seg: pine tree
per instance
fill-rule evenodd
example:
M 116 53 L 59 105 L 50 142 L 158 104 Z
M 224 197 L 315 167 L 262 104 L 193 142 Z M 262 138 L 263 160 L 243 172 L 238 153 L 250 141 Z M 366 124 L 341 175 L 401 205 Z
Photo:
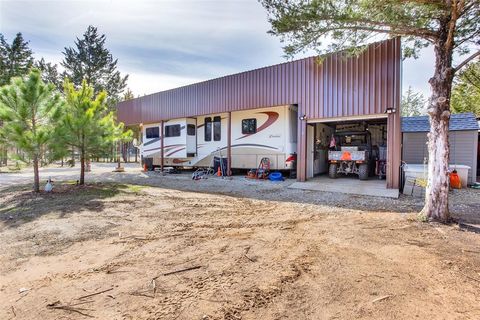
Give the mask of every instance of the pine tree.
M 29 71 L 33 64 L 33 52 L 28 46 L 29 42 L 25 41 L 21 33 L 17 33 L 11 45 L 7 42 L 2 34 L 0 34 L 0 86 L 8 84 L 12 78 L 26 75 Z
M 133 93 L 130 88 L 126 88 L 128 89 L 124 92 L 122 99 L 122 101 L 125 101 L 130 100 L 135 98 Z
M 95 26 L 89 26 L 81 39 L 77 38 L 75 42 L 75 48 L 70 47 L 65 49 L 63 53 L 65 57 L 61 64 L 65 69 L 65 76 L 78 88 L 82 86 L 82 81 L 85 80 L 93 89 L 96 96 L 102 91 L 106 91 L 108 98 L 107 104 L 111 110 L 114 106 L 121 98 L 121 94 L 126 87 L 127 75 L 123 77 L 117 69 L 117 59 L 114 59 L 112 55 L 105 45 L 106 37 L 104 34 L 100 35 Z
M 60 95 L 56 93 L 53 85 L 43 83 L 39 70 L 33 70 L 24 78 L 18 77 L 11 79 L 11 85 L 3 86 L 0 90 L 0 118 L 3 122 L 3 126 L 0 133 L 0 139 L 21 151 L 27 158 L 21 160 L 32 160 L 34 171 L 34 191 L 39 192 L 39 165 L 41 158 L 47 155 L 52 161 L 55 157 L 57 150 L 61 149 L 55 134 L 59 122 L 62 102 Z
M 402 116 L 418 116 L 422 115 L 426 113 L 426 100 L 422 94 L 418 92 L 414 92 L 410 85 L 408 89 L 403 95 L 401 105 L 401 112 Z
M 480 117 L 480 61 L 478 58 L 477 61 L 468 65 L 463 71 L 459 73 L 454 82 L 452 93 L 451 106 L 454 113 L 472 112 L 478 117 Z
M 46 83 L 51 83 L 56 87 L 59 92 L 63 92 L 63 81 L 62 76 L 58 71 L 57 65 L 46 61 L 42 58 L 34 63 L 35 67 L 41 71 L 42 80 Z
M 87 80 L 83 80 L 80 88 L 76 90 L 74 85 L 70 81 L 66 80 L 65 85 L 66 106 L 61 126 L 63 142 L 68 146 L 74 148 L 79 151 L 80 155 L 81 170 L 80 175 L 80 184 L 83 185 L 85 180 L 85 164 L 88 159 L 91 159 L 103 154 L 107 148 L 116 142 L 121 141 L 130 141 L 132 135 L 131 131 L 124 132 L 124 127 L 123 123 L 117 124 L 113 112 L 109 112 L 106 105 L 107 95 L 105 91 L 101 91 L 98 95 L 95 95 L 93 87 L 87 84 Z

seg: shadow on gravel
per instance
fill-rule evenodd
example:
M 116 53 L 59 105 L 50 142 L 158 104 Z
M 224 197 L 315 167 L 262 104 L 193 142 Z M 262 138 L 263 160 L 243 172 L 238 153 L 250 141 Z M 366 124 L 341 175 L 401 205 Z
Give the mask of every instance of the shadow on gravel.
M 252 181 L 237 176 L 232 180 L 225 180 L 215 177 L 204 180 L 194 181 L 189 178 L 191 174 L 183 174 L 162 176 L 157 173 L 149 172 L 141 175 L 135 174 L 120 174 L 115 176 L 107 175 L 99 177 L 100 181 L 115 181 L 123 183 L 157 187 L 173 190 L 223 195 L 269 201 L 291 202 L 295 203 L 326 206 L 337 208 L 372 212 L 417 213 L 421 211 L 424 205 L 424 199 L 401 194 L 398 199 L 386 198 L 319 191 L 308 191 L 288 188 L 288 185 L 295 181 L 289 180 L 279 183 L 275 183 L 268 181 Z M 468 189 L 456 190 L 449 195 L 450 211 L 454 220 L 464 223 L 480 225 L 480 190 Z
M 423 207 L 424 199 L 403 195 L 396 199 L 317 191 L 307 191 L 287 188 L 294 180 L 289 180 L 279 183 L 267 181 L 250 180 L 237 176 L 232 180 L 214 177 L 204 180 L 192 181 L 190 172 L 185 172 L 181 174 L 163 176 L 154 172 L 140 173 L 140 168 L 138 172 L 120 173 L 103 172 L 88 177 L 88 181 L 94 183 L 84 187 L 79 187 L 71 185 L 65 185 L 65 191 L 58 187 L 53 195 L 42 193 L 35 195 L 28 189 L 14 193 L 13 187 L 6 190 L 0 190 L 0 222 L 12 227 L 20 223 L 34 220 L 38 217 L 55 211 L 60 212 L 60 217 L 66 214 L 84 209 L 99 211 L 104 210 L 104 205 L 101 200 L 114 196 L 123 190 L 128 190 L 132 185 L 157 187 L 182 192 L 182 191 L 221 195 L 265 201 L 274 201 L 331 207 L 333 212 L 337 209 L 354 210 L 370 212 L 399 213 L 419 213 Z M 450 194 L 450 210 L 455 221 L 467 224 L 480 225 L 480 190 L 468 189 L 463 189 Z
M 479 203 L 470 205 L 470 211 L 466 212 L 458 213 L 453 213 L 452 216 L 454 222 L 457 223 L 462 230 L 473 232 L 480 234 L 480 199 Z
M 172 190 L 213 194 L 267 201 L 274 201 L 325 206 L 338 208 L 374 212 L 389 212 L 404 213 L 419 212 L 423 207 L 423 199 L 402 195 L 397 199 L 348 194 L 332 192 L 314 191 L 287 188 L 295 180 L 289 179 L 279 183 L 266 180 L 253 180 L 247 179 L 242 176 L 235 176 L 233 180 L 214 177 L 203 180 L 195 181 L 191 179 L 191 173 L 174 174 L 163 176 L 155 171 L 139 174 L 126 173 L 113 175 L 109 173 L 101 174 L 96 176 L 96 181 L 125 183 L 146 186 L 157 187 Z
M 110 198 L 133 187 L 125 184 L 106 184 L 99 183 L 80 186 L 72 184 L 55 184 L 54 192 L 50 193 L 43 192 L 37 193 L 32 192 L 30 187 L 20 186 L 0 190 L 0 222 L 5 227 L 17 227 L 25 223 L 31 222 L 44 215 L 55 212 L 59 214 L 57 218 L 62 218 L 66 215 L 84 210 L 98 211 L 99 212 L 103 210 L 105 205 L 101 200 Z

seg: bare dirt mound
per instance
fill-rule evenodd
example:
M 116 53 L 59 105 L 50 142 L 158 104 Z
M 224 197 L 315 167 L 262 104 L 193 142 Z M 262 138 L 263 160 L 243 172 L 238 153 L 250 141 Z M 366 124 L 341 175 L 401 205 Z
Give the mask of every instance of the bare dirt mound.
M 101 184 L 80 189 L 67 185 L 51 195 L 34 195 L 24 190 L 2 191 L 0 203 L 0 294 L 0 319 L 166 319 L 414 319 L 480 319 L 480 235 L 456 227 L 417 222 L 413 213 L 393 213 L 387 205 L 383 212 L 318 204 L 300 204 L 280 199 L 267 201 L 258 199 L 148 187 Z

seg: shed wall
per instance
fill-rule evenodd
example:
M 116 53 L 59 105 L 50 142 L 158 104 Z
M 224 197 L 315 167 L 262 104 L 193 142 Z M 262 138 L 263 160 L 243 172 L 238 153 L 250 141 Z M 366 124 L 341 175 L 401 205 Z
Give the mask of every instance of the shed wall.
M 416 164 L 420 164 L 424 162 L 424 158 L 428 158 L 427 141 L 427 132 L 409 132 L 407 133 L 403 133 L 403 139 L 402 160 L 408 163 Z
M 450 151 L 450 164 L 458 164 L 470 166 L 469 179 L 468 183 L 472 183 L 476 181 L 477 160 L 477 153 L 478 133 L 475 131 L 452 131 L 449 133 Z M 403 135 L 403 142 L 402 159 L 407 163 L 422 164 L 425 157 L 428 161 L 427 132 L 405 132 Z

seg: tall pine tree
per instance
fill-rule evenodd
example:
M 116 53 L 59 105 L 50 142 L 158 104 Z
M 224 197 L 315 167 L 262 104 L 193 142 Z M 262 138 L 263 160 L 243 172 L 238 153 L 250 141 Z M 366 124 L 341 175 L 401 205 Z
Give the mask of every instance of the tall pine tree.
M 8 43 L 2 34 L 0 34 L 0 87 L 9 83 L 11 78 L 26 75 L 33 64 L 33 52 L 28 46 L 29 42 L 25 41 L 21 33 L 17 33 L 11 44 Z
M 23 160 L 32 160 L 34 172 L 34 190 L 38 193 L 40 189 L 39 178 L 39 166 L 42 157 L 48 156 L 51 160 L 55 159 L 56 150 L 62 149 L 58 138 L 55 134 L 59 124 L 61 113 L 62 100 L 52 84 L 46 84 L 41 80 L 41 76 L 39 70 L 33 70 L 25 77 L 17 77 L 13 78 L 10 85 L 4 86 L 0 89 L 0 120 L 4 121 L 4 125 L 0 130 L 0 139 L 8 142 L 9 144 L 22 152 L 17 156 L 23 156 Z M 47 149 L 49 154 L 46 154 Z
M 17 33 L 11 44 L 7 42 L 3 34 L 0 33 L 0 87 L 9 84 L 12 78 L 26 75 L 33 64 L 33 59 L 32 52 L 28 46 L 28 42 L 24 40 L 21 33 Z M 7 150 L 6 143 L 2 143 L 0 138 L 0 162 L 6 165 L 7 159 Z M 0 121 L 0 127 L 3 125 Z
M 65 85 L 65 90 L 66 106 L 62 121 L 62 125 L 58 126 L 58 134 L 65 145 L 78 150 L 80 157 L 81 170 L 80 173 L 80 185 L 83 185 L 85 180 L 85 165 L 88 160 L 103 154 L 108 147 L 117 142 L 127 142 L 131 140 L 132 134 L 130 130 L 124 131 L 124 123 L 117 123 L 114 116 L 113 112 L 108 112 L 106 103 L 107 97 L 105 90 L 96 95 L 94 93 L 93 87 L 87 84 L 85 79 L 77 90 L 73 84 L 66 80 Z
M 45 83 L 52 83 L 56 88 L 59 92 L 63 92 L 63 80 L 62 76 L 58 71 L 57 65 L 46 61 L 42 58 L 34 63 L 35 67 L 36 68 L 41 71 L 42 79 Z
M 108 98 L 107 102 L 109 109 L 113 109 L 115 103 L 119 101 L 122 93 L 126 86 L 128 75 L 122 77 L 120 73 L 117 69 L 117 59 L 114 59 L 112 55 L 105 45 L 106 37 L 104 34 L 99 34 L 97 28 L 93 26 L 89 26 L 81 39 L 79 37 L 75 42 L 75 48 L 71 47 L 65 49 L 62 65 L 65 69 L 65 76 L 78 88 L 82 86 L 82 81 L 85 80 L 94 90 L 94 94 L 97 95 L 102 91 L 106 91 Z

